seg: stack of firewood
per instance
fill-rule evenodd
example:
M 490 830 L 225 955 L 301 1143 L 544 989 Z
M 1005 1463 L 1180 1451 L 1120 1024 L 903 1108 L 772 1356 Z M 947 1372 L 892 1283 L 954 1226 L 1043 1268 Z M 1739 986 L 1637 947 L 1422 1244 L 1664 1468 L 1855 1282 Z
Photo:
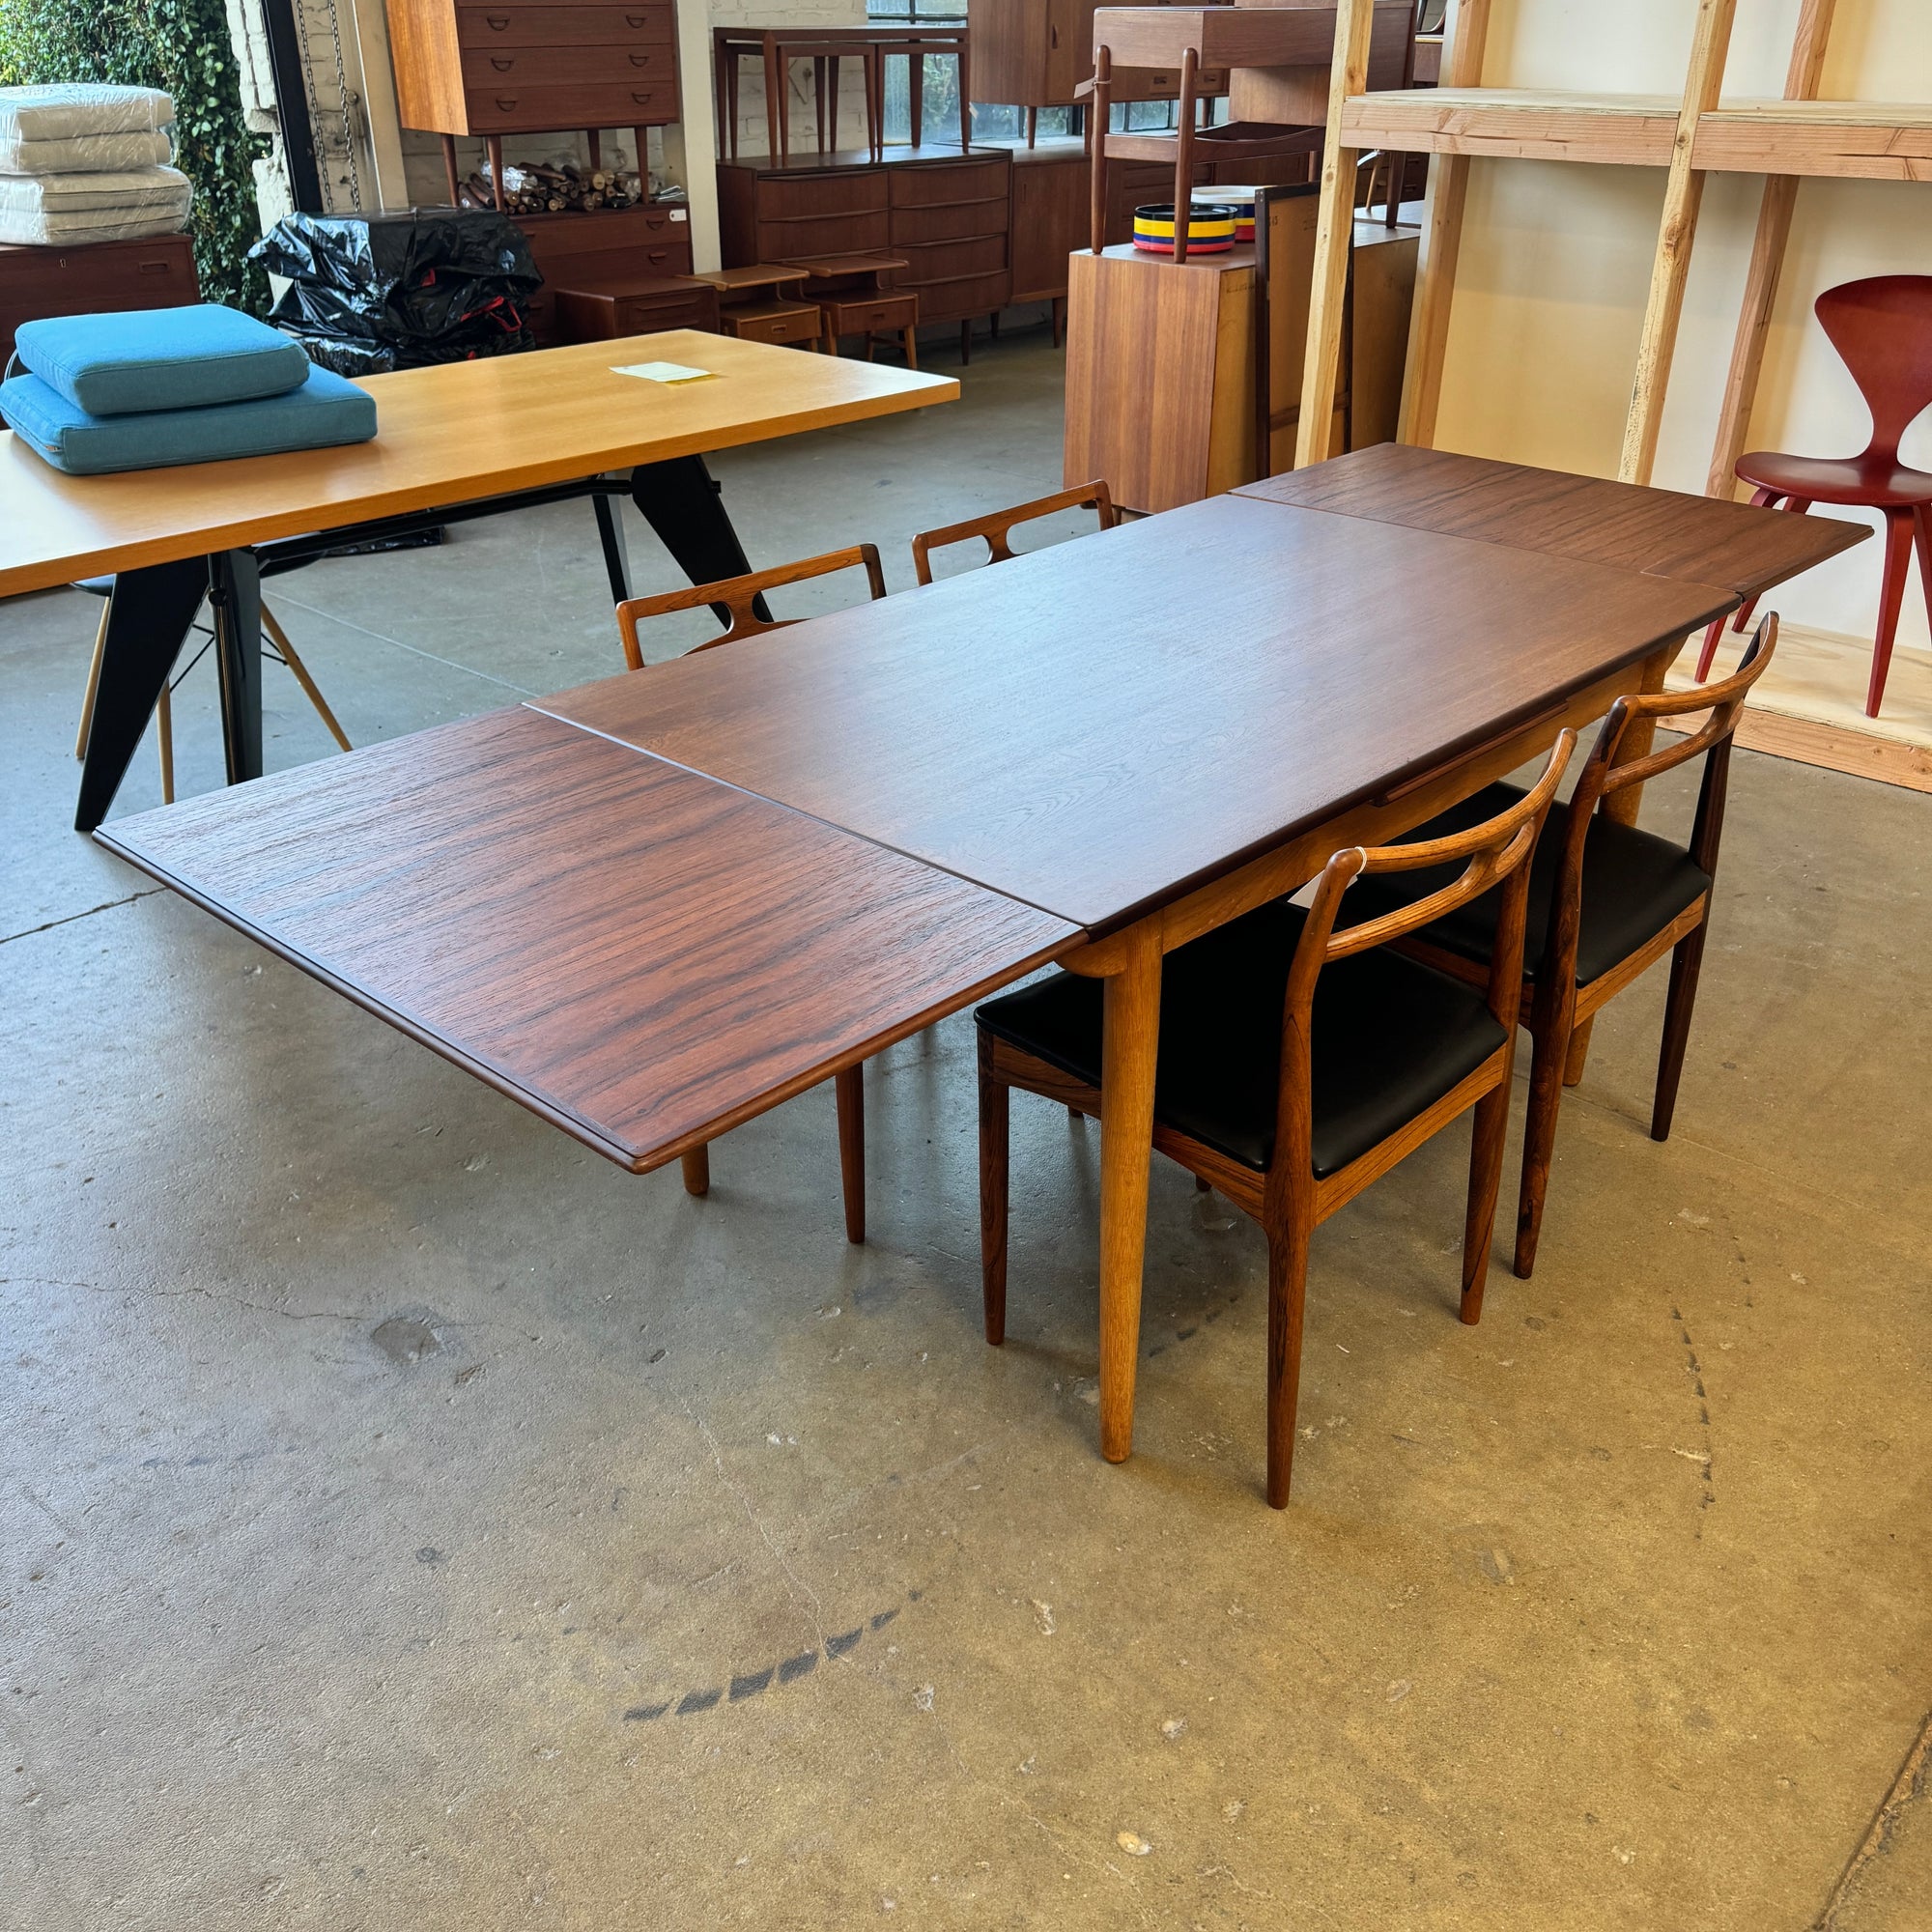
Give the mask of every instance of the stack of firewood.
M 618 210 L 630 207 L 640 198 L 638 178 L 608 167 L 588 168 L 570 160 L 551 164 L 506 163 L 503 169 L 504 210 L 511 214 Z M 490 167 L 486 159 L 481 171 L 469 175 L 462 186 L 462 206 L 492 209 L 497 206 Z

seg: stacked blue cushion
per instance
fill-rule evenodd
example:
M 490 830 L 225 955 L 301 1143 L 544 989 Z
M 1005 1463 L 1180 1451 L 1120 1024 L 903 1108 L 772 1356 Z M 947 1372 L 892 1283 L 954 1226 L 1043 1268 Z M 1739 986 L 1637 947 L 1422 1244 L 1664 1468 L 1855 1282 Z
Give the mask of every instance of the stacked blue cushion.
M 378 430 L 374 399 L 356 384 L 310 363 L 300 346 L 251 317 L 215 304 L 163 310 L 43 319 L 23 325 L 17 331 L 15 359 L 27 371 L 0 382 L 0 414 L 18 436 L 55 468 L 77 474 L 165 467 L 368 440 Z

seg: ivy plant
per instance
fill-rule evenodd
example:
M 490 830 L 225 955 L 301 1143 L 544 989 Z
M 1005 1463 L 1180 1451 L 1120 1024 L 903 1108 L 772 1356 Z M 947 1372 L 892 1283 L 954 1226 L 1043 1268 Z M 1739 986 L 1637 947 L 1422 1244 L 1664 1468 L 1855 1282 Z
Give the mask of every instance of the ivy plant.
M 194 184 L 195 197 L 188 223 L 203 298 L 263 313 L 269 300 L 266 277 L 245 257 L 261 231 L 252 163 L 269 150 L 267 141 L 247 128 L 224 0 L 0 0 L 0 85 L 99 81 L 165 90 L 175 100 L 177 164 Z

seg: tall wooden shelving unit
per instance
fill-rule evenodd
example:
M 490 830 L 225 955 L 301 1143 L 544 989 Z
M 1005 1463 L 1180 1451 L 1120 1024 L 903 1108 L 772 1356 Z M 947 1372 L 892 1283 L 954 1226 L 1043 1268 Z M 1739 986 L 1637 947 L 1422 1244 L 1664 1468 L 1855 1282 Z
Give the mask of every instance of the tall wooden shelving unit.
M 1932 104 L 1816 99 L 1835 0 L 1804 0 L 1783 99 L 1722 100 L 1719 97 L 1737 0 L 1698 0 L 1691 54 L 1682 98 L 1485 88 L 1479 85 L 1490 22 L 1490 0 L 1451 0 L 1439 89 L 1424 92 L 1366 92 L 1366 58 L 1374 0 L 1346 0 L 1338 11 L 1316 275 L 1303 393 L 1335 381 L 1357 155 L 1369 148 L 1435 154 L 1405 391 L 1402 440 L 1424 445 L 1433 442 L 1471 156 L 1667 168 L 1667 185 L 1619 467 L 1622 481 L 1650 481 L 1705 176 L 1716 171 L 1763 175 L 1766 185 L 1708 484 L 1710 495 L 1732 495 L 1731 466 L 1744 448 L 1798 185 L 1806 177 L 1932 183 Z M 1298 467 L 1325 455 L 1312 420 L 1297 445 Z

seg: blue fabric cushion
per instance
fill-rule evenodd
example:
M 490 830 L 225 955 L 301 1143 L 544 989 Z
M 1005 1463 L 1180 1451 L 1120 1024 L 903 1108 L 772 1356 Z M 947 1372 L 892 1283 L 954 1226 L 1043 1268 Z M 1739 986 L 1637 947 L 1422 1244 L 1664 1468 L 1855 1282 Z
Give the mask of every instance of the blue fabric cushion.
M 219 405 L 284 393 L 304 384 L 310 364 L 300 345 L 257 319 L 219 305 L 201 304 L 161 310 L 66 316 L 30 321 L 17 328 L 15 344 L 20 363 L 74 407 L 96 417 Z
M 90 416 L 31 373 L 0 382 L 0 414 L 25 442 L 58 469 L 77 474 L 141 469 L 363 441 L 376 436 L 377 415 L 374 398 L 346 379 L 313 366 L 304 384 L 278 396 L 207 407 L 103 417 Z

